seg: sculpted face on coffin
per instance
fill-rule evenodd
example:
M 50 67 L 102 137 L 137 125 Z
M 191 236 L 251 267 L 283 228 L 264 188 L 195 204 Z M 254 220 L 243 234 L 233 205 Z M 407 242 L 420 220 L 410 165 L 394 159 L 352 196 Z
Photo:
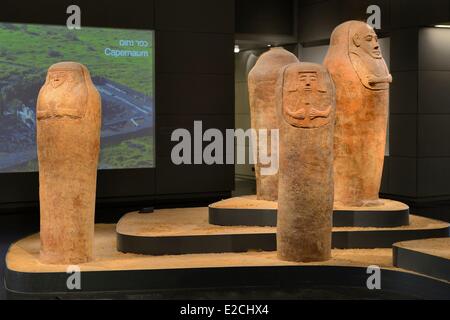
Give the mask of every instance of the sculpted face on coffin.
M 88 90 L 85 79 L 85 71 L 83 66 L 75 63 L 66 62 L 54 65 L 49 69 L 46 82 L 40 93 L 38 104 L 37 119 L 42 120 L 53 118 L 60 118 L 67 117 L 76 119 L 80 119 L 85 115 L 88 96 Z
M 285 118 L 288 123 L 296 127 L 303 128 L 317 128 L 330 124 L 330 115 L 332 111 L 332 98 L 330 95 L 328 84 L 324 79 L 325 75 L 323 69 L 316 65 L 304 63 L 302 69 L 288 76 L 286 83 L 288 89 L 284 94 L 286 102 L 283 106 L 283 113 Z
M 368 25 L 364 23 L 355 23 L 350 29 L 349 53 L 350 59 L 358 76 L 365 87 L 372 90 L 389 90 L 389 85 L 392 81 L 392 77 L 383 58 L 378 40 L 378 37 L 373 29 Z

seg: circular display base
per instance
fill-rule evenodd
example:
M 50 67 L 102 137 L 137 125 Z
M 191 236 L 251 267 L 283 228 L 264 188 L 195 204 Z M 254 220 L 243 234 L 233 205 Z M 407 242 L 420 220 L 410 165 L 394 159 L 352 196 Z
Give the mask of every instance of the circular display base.
M 208 223 L 208 208 L 187 208 L 183 209 L 157 210 L 153 215 L 144 215 L 136 213 L 129 213 L 120 220 L 117 226 L 117 248 L 120 252 L 150 255 L 172 255 L 214 253 L 260 251 L 277 251 L 276 227 L 232 226 L 216 226 Z M 402 227 L 388 228 L 334 227 L 332 234 L 332 247 L 336 249 L 360 249 L 391 248 L 394 243 L 410 240 L 449 237 L 449 224 L 443 222 L 411 215 L 411 225 Z
M 276 299 L 280 297 L 280 293 L 294 299 L 303 298 L 321 299 L 334 298 L 359 299 L 363 298 L 372 299 L 450 299 L 450 283 L 392 267 L 392 249 L 360 250 L 333 250 L 331 261 L 316 263 L 292 263 L 279 260 L 275 252 L 262 252 L 228 253 L 206 255 L 160 256 L 147 256 L 118 253 L 115 246 L 116 234 L 115 225 L 96 225 L 94 247 L 94 261 L 80 265 L 82 284 L 80 290 L 71 290 L 67 285 L 69 276 L 66 265 L 46 265 L 39 261 L 40 243 L 39 233 L 18 241 L 11 246 L 6 257 L 5 279 L 4 284 L 10 299 L 127 299 L 147 297 L 153 299 L 229 298 L 231 291 L 236 298 L 236 290 L 243 291 L 243 298 L 257 298 L 262 300 L 272 297 Z M 381 266 L 381 290 L 367 290 L 367 268 L 371 265 Z M 180 214 L 190 214 L 182 210 Z M 261 295 L 253 295 L 261 291 Z M 170 211 L 163 212 L 170 215 Z
M 209 206 L 209 220 L 210 224 L 221 226 L 268 226 L 275 227 L 277 224 L 277 202 L 261 200 L 257 200 L 255 196 L 247 196 L 245 197 L 238 197 L 225 200 L 215 203 Z M 406 226 L 409 225 L 409 207 L 405 204 L 393 200 L 381 199 L 379 205 L 368 207 L 352 207 L 336 206 L 333 215 L 333 223 L 334 227 L 369 227 L 386 228 Z
M 438 239 L 429 239 L 404 242 L 394 244 L 394 266 L 411 271 L 423 274 L 432 277 L 444 280 L 450 282 L 450 238 L 440 238 Z
M 137 270 L 124 269 L 111 271 L 107 270 L 82 272 L 83 285 L 81 290 L 68 290 L 66 284 L 68 276 L 66 272 L 38 273 L 22 273 L 7 269 L 5 279 L 5 287 L 8 299 L 26 300 L 37 299 L 41 300 L 104 299 L 140 299 L 147 297 L 151 299 L 177 299 L 188 300 L 195 296 L 199 299 L 212 298 L 229 298 L 231 292 L 235 298 L 240 291 L 253 297 L 259 292 L 263 292 L 263 296 L 255 296 L 263 300 L 272 295 L 277 300 L 284 291 L 292 298 L 313 299 L 334 299 L 336 294 L 347 299 L 409 299 L 450 300 L 450 283 L 399 269 L 392 270 L 391 268 L 381 269 L 382 290 L 367 290 L 367 267 L 329 266 L 248 266 L 187 268 L 153 270 L 149 269 Z M 248 292 L 249 287 L 255 291 Z

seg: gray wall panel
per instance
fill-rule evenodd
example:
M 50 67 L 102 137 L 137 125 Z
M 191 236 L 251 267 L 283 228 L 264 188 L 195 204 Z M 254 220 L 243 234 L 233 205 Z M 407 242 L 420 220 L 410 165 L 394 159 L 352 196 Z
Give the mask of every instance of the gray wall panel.
M 194 121 L 202 121 L 203 132 L 209 129 L 220 129 L 225 137 L 225 130 L 234 128 L 234 114 L 229 115 L 160 115 L 158 120 L 157 151 L 157 157 L 170 158 L 173 147 L 179 143 L 171 141 L 172 132 L 177 129 L 185 129 L 189 131 L 191 135 L 192 141 L 194 141 Z M 202 144 L 205 146 L 210 142 L 206 142 Z M 194 154 L 194 149 L 192 144 L 192 154 Z
M 450 4 L 448 0 L 391 0 L 391 16 L 392 28 L 401 28 L 417 26 L 422 26 L 439 23 L 440 22 L 450 21 Z
M 429 198 L 438 197 L 447 198 L 450 193 L 450 158 L 425 158 L 423 159 L 418 159 L 418 197 L 431 197 Z
M 391 156 L 389 160 L 390 165 L 389 176 L 389 193 L 393 195 L 399 195 L 405 197 L 409 197 L 413 198 L 417 197 L 417 159 L 415 158 L 399 157 Z
M 157 13 L 155 20 L 156 28 L 159 30 L 187 32 L 221 33 L 234 34 L 234 9 L 235 11 L 234 1 L 188 0 L 190 1 L 168 0 L 155 0 L 155 9 Z
M 215 128 L 223 130 L 234 127 L 234 49 L 235 8 L 233 0 L 221 0 L 217 1 L 199 0 L 186 1 L 182 0 L 155 0 L 156 50 L 156 100 L 156 135 L 156 188 L 157 194 L 175 194 L 206 193 L 224 191 L 232 191 L 234 187 L 234 166 L 215 166 L 197 165 L 175 166 L 170 159 L 171 149 L 177 143 L 172 143 L 170 138 L 174 129 L 185 128 L 192 131 L 195 119 L 203 121 L 204 129 Z
M 419 126 L 418 135 L 419 139 L 418 146 L 418 157 L 450 157 L 450 114 L 443 114 L 437 115 L 419 115 Z
M 419 31 L 416 27 L 412 29 L 404 29 L 396 30 L 392 31 L 391 36 L 391 72 L 402 71 L 416 71 L 418 67 L 418 45 Z
M 390 114 L 416 114 L 418 110 L 418 71 L 401 71 L 399 72 L 391 72 L 393 79 L 393 83 L 391 84 L 390 97 Z
M 417 157 L 417 115 L 404 115 L 392 114 L 390 117 L 390 156 L 411 157 Z
M 444 28 L 422 28 L 419 33 L 419 70 L 440 71 L 450 71 L 450 29 Z
M 157 193 L 162 195 L 179 194 L 207 193 L 222 192 L 230 191 L 230 186 L 234 185 L 234 166 L 214 165 L 183 165 L 177 166 L 171 163 L 171 158 L 157 157 L 158 169 L 156 173 L 156 177 L 159 182 L 156 187 Z
M 420 71 L 419 74 L 419 96 L 418 94 L 419 113 L 426 114 L 434 113 L 439 114 L 450 114 L 450 71 Z M 448 58 L 450 61 L 450 56 Z
M 233 54 L 234 46 L 234 36 L 231 34 L 214 34 L 158 31 L 156 35 L 157 47 L 157 73 L 179 73 L 202 74 L 227 74 L 232 75 L 234 71 L 234 58 Z
M 206 74 L 189 74 L 163 73 L 157 75 L 158 95 L 158 102 L 157 107 L 160 115 L 188 115 L 197 114 L 202 115 L 225 114 L 229 115 L 233 112 L 234 100 L 233 96 L 234 88 L 232 75 Z

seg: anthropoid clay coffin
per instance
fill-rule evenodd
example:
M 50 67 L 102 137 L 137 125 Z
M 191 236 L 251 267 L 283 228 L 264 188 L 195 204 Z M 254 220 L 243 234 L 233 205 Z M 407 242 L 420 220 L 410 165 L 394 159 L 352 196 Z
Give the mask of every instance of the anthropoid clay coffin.
M 325 261 L 331 258 L 332 221 L 333 207 L 333 145 L 335 114 L 335 89 L 331 78 L 325 68 L 317 64 L 305 63 L 297 63 L 286 66 L 280 75 L 277 87 L 278 114 L 280 131 L 280 155 L 278 217 L 277 237 L 278 255 L 280 259 L 289 261 L 302 262 Z
M 350 206 L 354 207 L 375 206 L 381 204 L 379 196 L 385 153 L 389 97 L 389 88 L 392 78 L 381 53 L 377 36 L 373 29 L 364 22 L 350 21 L 339 25 L 332 34 L 330 47 L 324 63 L 334 81 L 336 89 L 336 108 L 335 149 L 335 198 L 336 206 Z
M 49 69 L 46 81 L 39 94 L 37 105 L 37 137 L 40 189 L 41 240 L 40 262 L 47 264 L 78 264 L 90 261 L 93 257 L 94 217 L 95 211 L 97 168 L 99 155 L 101 120 L 101 98 L 92 81 L 89 72 L 85 66 L 72 62 L 63 62 L 54 65 Z
M 268 130 L 267 146 L 268 156 L 277 157 L 271 154 L 272 147 L 270 130 L 278 128 L 275 96 L 276 94 L 276 85 L 278 76 L 281 69 L 285 66 L 289 64 L 298 62 L 297 57 L 281 47 L 272 48 L 261 56 L 254 67 L 249 74 L 248 78 L 252 128 L 256 130 Z M 264 166 L 257 155 L 255 168 L 257 185 L 257 200 L 277 201 L 278 195 L 278 174 L 266 175 L 261 174 L 261 170 Z M 254 146 L 258 155 L 259 154 L 258 143 Z

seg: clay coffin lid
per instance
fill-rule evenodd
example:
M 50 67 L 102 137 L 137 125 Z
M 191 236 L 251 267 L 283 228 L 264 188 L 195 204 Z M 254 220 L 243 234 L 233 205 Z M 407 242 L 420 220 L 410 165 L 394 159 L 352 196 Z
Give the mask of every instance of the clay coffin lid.
M 365 52 L 356 45 L 354 41 L 355 32 L 360 31 L 367 32 L 375 34 L 374 30 L 367 24 L 360 21 L 352 20 L 344 23 L 335 28 L 331 36 L 330 45 L 325 61 L 329 63 L 333 63 L 342 67 L 342 61 L 344 61 L 344 65 L 353 69 L 364 86 L 370 89 L 376 89 L 385 90 L 389 88 L 388 84 L 393 80 L 390 74 L 385 61 L 378 49 L 378 53 L 377 57 L 371 56 L 371 53 Z M 368 82 L 368 76 L 374 76 L 383 80 L 379 80 L 378 83 L 372 84 Z
M 358 27 L 369 26 L 362 21 L 352 20 L 343 23 L 336 27 L 333 31 L 330 40 L 330 46 L 328 54 L 339 54 L 348 55 L 351 50 L 351 45 L 352 41 L 350 33 L 354 30 L 358 29 Z
M 265 53 L 261 55 L 254 67 L 249 74 L 249 78 L 255 81 L 276 81 L 278 77 L 280 70 L 285 66 L 292 63 L 300 62 L 295 55 L 281 47 L 274 47 Z

